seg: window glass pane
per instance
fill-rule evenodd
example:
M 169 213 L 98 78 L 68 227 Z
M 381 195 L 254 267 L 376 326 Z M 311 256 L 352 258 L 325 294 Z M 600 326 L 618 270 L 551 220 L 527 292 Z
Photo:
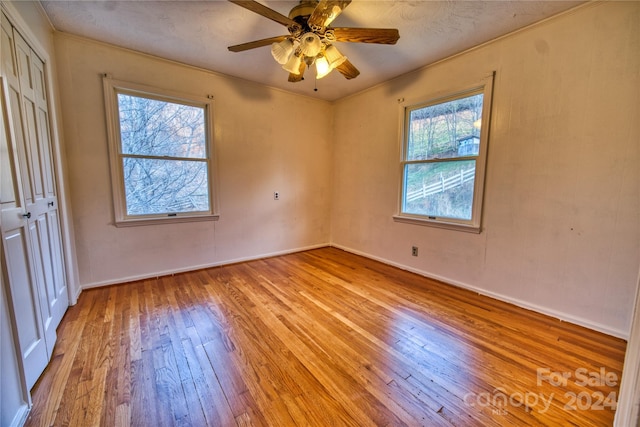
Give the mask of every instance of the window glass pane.
M 149 159 L 125 157 L 123 161 L 127 215 L 139 215 L 205 211 L 209 210 L 209 192 L 206 161 L 194 161 Z
M 405 189 L 403 207 L 405 213 L 437 217 L 443 217 L 464 220 L 471 220 L 472 214 L 476 160 L 463 160 L 456 161 L 415 164 L 409 164 L 405 166 Z
M 122 153 L 128 154 L 193 158 L 206 158 L 205 117 L 203 108 L 118 93 L 118 100 Z
M 467 156 L 477 156 L 479 152 L 480 130 L 483 100 L 483 93 L 422 108 L 410 110 L 407 133 L 408 137 L 407 154 L 407 160 L 417 160 L 440 159 Z

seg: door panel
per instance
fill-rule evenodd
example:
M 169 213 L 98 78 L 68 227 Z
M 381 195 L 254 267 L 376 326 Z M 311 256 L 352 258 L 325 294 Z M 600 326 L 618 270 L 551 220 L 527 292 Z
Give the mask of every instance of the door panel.
M 51 299 L 49 301 L 53 317 L 53 321 L 55 325 L 59 324 L 69 305 L 68 300 L 67 286 L 62 249 L 62 240 L 59 227 L 60 221 L 58 214 L 57 207 L 52 207 L 47 214 L 49 225 L 48 230 L 50 234 L 49 238 L 51 255 L 53 279 L 53 291 Z
M 26 147 L 23 124 L 24 123 L 20 99 L 19 87 L 12 86 L 8 77 L 7 94 L 9 111 L 12 113 L 9 118 L 12 121 L 14 145 L 16 149 L 20 171 L 24 171 L 22 175 L 30 175 L 28 171 Z M 25 202 L 29 203 L 33 203 L 34 197 L 32 190 L 29 184 L 29 180 L 21 181 L 22 192 Z
M 40 147 L 42 167 L 41 166 L 42 175 L 44 198 L 51 198 L 56 197 L 54 174 L 52 167 L 53 163 L 52 158 L 48 123 L 49 123 L 48 112 L 37 105 L 37 112 L 36 120 L 39 139 L 41 147 Z
M 56 197 L 54 172 L 52 167 L 53 163 L 53 158 L 51 148 L 49 121 L 47 98 L 45 88 L 45 80 L 44 63 L 33 52 L 31 62 L 34 87 L 34 99 L 36 107 L 36 119 L 42 166 L 42 180 L 44 188 L 44 198 Z
M 32 254 L 34 277 L 38 291 L 38 297 L 42 323 L 45 336 L 45 344 L 47 348 L 47 352 L 51 355 L 56 339 L 56 326 L 53 322 L 53 313 L 50 301 L 55 301 L 55 291 L 53 288 L 53 279 L 52 266 L 49 248 L 49 242 L 47 222 L 47 218 L 46 213 L 38 216 L 34 221 L 29 221 L 29 235 L 32 248 Z
M 3 14 L 2 17 L 2 28 L 1 51 L 9 53 L 13 51 L 13 29 L 11 25 Z M 6 54 L 4 55 L 0 55 L 3 76 L 8 79 L 11 75 L 16 79 L 18 74 L 17 67 L 17 63 L 15 55 L 11 54 Z
M 28 238 L 24 233 L 24 226 L 4 232 L 5 224 L 4 217 L 2 222 L 3 230 L 3 240 L 7 272 L 10 285 L 12 303 L 14 307 L 15 321 L 18 328 L 20 354 L 23 360 L 26 380 L 28 388 L 32 387 L 47 364 L 49 359 L 43 326 L 40 320 L 39 312 L 40 308 L 38 299 L 34 292 L 32 277 L 27 261 L 29 251 L 28 244 Z M 12 213 L 3 211 L 3 217 Z
M 31 190 L 33 197 L 33 203 L 37 203 L 44 198 L 44 193 L 42 179 L 42 172 L 38 140 L 36 121 L 36 106 L 31 100 L 24 96 L 23 97 L 24 123 L 26 140 L 28 144 L 26 152 L 28 156 L 26 160 L 30 171 Z
M 33 197 L 33 203 L 36 203 L 44 198 L 43 177 L 41 149 L 36 121 L 37 114 L 36 97 L 34 87 L 32 50 L 20 35 L 14 31 L 14 37 L 17 57 L 19 85 L 23 108 L 24 120 L 23 124 L 27 146 L 26 154 L 28 156 L 26 160 L 29 170 L 29 178 L 31 186 L 31 193 Z

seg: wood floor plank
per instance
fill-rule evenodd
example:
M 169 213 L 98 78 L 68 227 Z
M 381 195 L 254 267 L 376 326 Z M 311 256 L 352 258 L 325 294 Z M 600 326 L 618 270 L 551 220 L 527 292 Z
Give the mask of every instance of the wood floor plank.
M 131 361 L 137 361 L 141 359 L 141 340 L 140 317 L 138 286 L 134 286 L 132 285 L 130 301 L 129 326 L 128 324 L 129 344 L 128 349 Z
M 611 426 L 626 346 L 625 341 L 333 248 L 321 249 L 83 291 L 76 306 L 70 308 L 60 324 L 52 361 L 32 391 L 34 405 L 26 426 L 358 426 Z

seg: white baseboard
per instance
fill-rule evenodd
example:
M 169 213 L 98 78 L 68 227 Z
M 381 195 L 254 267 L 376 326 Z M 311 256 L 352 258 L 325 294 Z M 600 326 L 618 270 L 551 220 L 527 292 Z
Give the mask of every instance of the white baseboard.
M 81 293 L 83 288 L 81 287 L 77 287 L 76 290 L 75 294 L 72 294 L 69 303 L 69 305 L 72 306 L 76 304 Z
M 82 290 L 87 289 L 125 283 L 134 281 L 160 277 L 181 273 L 226 265 L 267 258 L 314 249 L 331 246 L 329 243 L 324 243 L 280 251 L 255 255 L 246 257 L 224 260 L 212 263 L 197 265 L 187 267 L 178 269 L 165 270 L 157 272 L 119 278 L 114 280 L 110 280 L 98 282 L 94 282 L 82 285 L 76 299 L 76 301 Z
M 454 280 L 450 278 L 434 274 L 366 253 L 338 244 L 332 243 L 331 246 L 345 251 L 390 265 L 422 276 L 465 289 L 473 291 L 481 295 L 486 296 L 546 315 L 559 319 L 559 320 L 574 324 L 612 336 L 629 341 L 629 332 L 613 328 L 576 316 L 555 310 L 505 295 L 489 291 L 469 284 Z
M 9 425 L 11 427 L 19 427 L 23 426 L 26 422 L 28 415 L 30 411 L 30 408 L 26 403 L 19 408 L 12 421 Z

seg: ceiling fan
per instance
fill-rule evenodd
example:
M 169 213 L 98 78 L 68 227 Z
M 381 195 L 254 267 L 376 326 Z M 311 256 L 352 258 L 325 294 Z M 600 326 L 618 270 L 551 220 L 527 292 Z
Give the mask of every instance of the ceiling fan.
M 350 4 L 352 0 L 301 0 L 286 16 L 255 1 L 246 1 L 228 0 L 231 2 L 267 18 L 286 26 L 290 34 L 258 40 L 228 47 L 231 52 L 239 52 L 255 48 L 271 45 L 271 52 L 274 58 L 289 74 L 289 82 L 297 82 L 303 80 L 305 69 L 315 64 L 317 78 L 322 78 L 336 68 L 346 79 L 353 79 L 360 74 L 359 70 L 334 46 L 333 42 L 350 42 L 388 44 L 395 44 L 400 37 L 397 29 L 330 27 L 331 22 Z

